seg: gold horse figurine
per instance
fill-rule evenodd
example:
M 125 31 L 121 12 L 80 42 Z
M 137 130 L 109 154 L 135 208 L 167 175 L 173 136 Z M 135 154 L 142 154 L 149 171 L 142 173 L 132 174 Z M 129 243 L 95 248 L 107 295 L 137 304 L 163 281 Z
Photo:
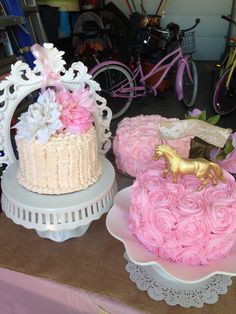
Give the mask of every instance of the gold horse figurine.
M 197 158 L 191 159 L 183 158 L 179 155 L 177 153 L 174 149 L 167 145 L 156 145 L 155 152 L 153 158 L 154 160 L 158 160 L 159 158 L 164 157 L 166 166 L 163 172 L 162 176 L 165 177 L 170 171 L 173 175 L 173 182 L 177 183 L 178 174 L 191 175 L 195 175 L 201 182 L 201 183 L 197 190 L 199 191 L 203 189 L 207 184 L 210 180 L 214 186 L 218 181 L 217 179 L 222 180 L 220 181 L 227 182 L 223 174 L 222 168 L 218 164 L 209 161 L 203 158 Z

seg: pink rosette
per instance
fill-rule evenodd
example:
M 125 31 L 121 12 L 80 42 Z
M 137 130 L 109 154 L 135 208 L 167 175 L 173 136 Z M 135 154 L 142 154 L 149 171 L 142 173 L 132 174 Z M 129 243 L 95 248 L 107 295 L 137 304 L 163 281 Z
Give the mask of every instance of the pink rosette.
M 179 183 L 180 184 L 176 184 L 171 182 L 166 182 L 165 186 L 165 190 L 173 194 L 174 195 L 182 194 L 185 193 L 185 189 L 183 185 Z
M 129 219 L 129 229 L 132 233 L 134 232 L 135 234 L 135 230 L 140 227 L 140 226 L 143 222 L 143 217 L 142 213 L 135 204 L 131 204 L 133 205 L 130 208 L 130 214 L 132 217 L 132 219 Z
M 175 230 L 173 234 L 178 241 L 185 247 L 186 246 L 199 246 L 204 245 L 209 239 L 211 230 L 211 226 L 205 219 L 204 221 L 197 219 L 194 217 L 181 217 L 176 225 L 176 226 Z
M 154 229 L 161 233 L 165 238 L 168 237 L 172 238 L 171 237 L 172 230 L 173 230 L 177 221 L 174 216 L 169 210 L 164 208 L 160 208 L 159 210 L 151 210 L 149 213 L 147 222 L 152 225 Z
M 226 171 L 224 171 L 224 177 L 225 177 L 227 181 L 225 185 L 225 183 L 221 183 L 220 187 L 221 185 L 223 189 L 227 189 L 229 191 L 233 193 L 234 192 L 235 194 L 235 179 L 231 174 Z
M 178 252 L 183 247 L 173 238 L 168 238 L 167 240 L 166 238 L 164 244 L 160 247 L 159 248 L 156 252 L 161 258 L 169 260 L 173 262 L 177 261 L 176 260 L 176 252 Z
M 132 196 L 131 199 L 131 203 L 136 206 L 139 210 L 140 211 L 145 212 L 146 208 L 149 208 L 150 204 L 149 199 L 148 199 L 146 190 L 142 188 L 140 188 L 140 186 L 139 182 L 135 183 L 134 183 Z
M 136 229 L 134 234 L 141 243 L 150 251 L 154 253 L 156 248 L 163 245 L 164 241 L 162 233 L 157 230 L 150 224 L 146 223 L 145 225 L 140 225 L 139 228 Z
M 148 192 L 147 193 L 147 197 L 150 203 L 150 206 L 154 209 L 166 208 L 170 208 L 171 207 L 170 204 L 171 204 L 174 197 L 174 194 L 169 191 L 165 189 L 155 189 Z
M 201 181 L 197 178 L 195 177 L 197 176 L 190 175 L 186 175 L 184 176 L 183 177 L 181 183 L 182 183 L 185 189 L 189 191 L 189 193 L 190 193 L 197 190 L 201 183 Z
M 179 263 L 187 265 L 197 266 L 202 265 L 206 265 L 207 263 L 206 257 L 205 254 L 203 247 L 184 247 L 178 251 L 176 255 L 176 263 Z
M 215 261 L 221 259 L 229 254 L 231 249 L 234 244 L 236 239 L 236 235 L 234 234 L 228 234 L 224 235 L 211 235 L 211 236 L 208 243 L 206 244 L 205 248 L 207 260 L 208 262 Z
M 228 204 L 226 200 L 226 203 L 218 204 L 214 205 L 208 209 L 207 208 L 208 215 L 212 225 L 212 232 L 215 234 L 228 234 L 233 232 L 236 233 L 236 204 L 232 203 Z
M 208 204 L 206 204 L 207 206 L 208 207 L 217 202 L 217 204 L 220 204 L 221 202 L 224 204 L 229 203 L 236 202 L 236 200 L 235 196 L 233 197 L 232 193 L 233 192 L 228 189 L 225 189 L 223 186 L 219 185 L 216 186 L 212 186 L 207 188 L 202 191 L 203 198 L 205 199 Z
M 206 208 L 205 201 L 199 192 L 194 192 L 190 194 L 186 191 L 185 193 L 177 195 L 175 199 L 173 200 L 172 207 L 175 212 L 180 216 L 191 216 L 195 218 L 197 218 L 204 219 L 205 215 Z
M 137 178 L 137 181 L 139 181 L 141 185 L 141 186 L 145 187 L 147 191 L 151 191 L 165 188 L 165 181 L 161 176 L 162 170 L 158 169 L 154 169 L 156 170 L 148 170 L 145 172 L 140 173 Z

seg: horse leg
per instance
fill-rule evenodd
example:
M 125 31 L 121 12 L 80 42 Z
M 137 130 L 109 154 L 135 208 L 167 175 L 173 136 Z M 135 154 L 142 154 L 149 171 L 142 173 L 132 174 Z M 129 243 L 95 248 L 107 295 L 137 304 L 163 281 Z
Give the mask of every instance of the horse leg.
M 217 180 L 213 174 L 209 172 L 208 171 L 208 176 L 211 181 L 213 185 L 217 185 Z
M 199 187 L 198 186 L 197 191 L 199 191 L 203 189 L 207 184 L 209 180 L 208 176 L 204 176 L 206 177 L 198 177 L 201 181 L 201 183 Z
M 177 172 L 173 172 L 173 183 L 175 183 L 176 185 L 177 181 L 177 177 L 178 173 Z
M 166 167 L 162 173 L 162 177 L 165 178 L 166 178 L 167 173 L 168 175 L 169 169 L 167 168 Z

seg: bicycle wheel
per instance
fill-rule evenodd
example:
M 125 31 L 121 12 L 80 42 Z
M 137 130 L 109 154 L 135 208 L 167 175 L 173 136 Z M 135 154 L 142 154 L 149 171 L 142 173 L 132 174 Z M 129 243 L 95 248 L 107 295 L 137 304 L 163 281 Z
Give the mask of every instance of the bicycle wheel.
M 229 113 L 233 111 L 236 107 L 236 68 L 234 69 L 228 88 L 227 88 L 226 84 L 231 68 L 228 68 L 222 75 L 217 82 L 216 85 L 213 97 L 213 107 L 215 111 L 219 114 L 224 115 Z
M 187 70 L 187 66 L 185 66 L 183 76 L 182 89 L 183 87 L 183 97 L 182 102 L 185 106 L 190 107 L 192 107 L 194 104 L 197 96 L 198 86 L 198 77 L 197 68 L 195 63 L 193 60 L 189 59 L 188 62 L 188 66 L 191 74 L 192 80 L 191 80 Z
M 92 75 L 93 79 L 99 83 L 102 91 L 98 93 L 107 100 L 107 105 L 112 111 L 112 119 L 116 119 L 123 115 L 127 111 L 131 104 L 133 95 L 134 95 L 134 91 L 129 90 L 125 91 L 125 89 L 134 88 L 134 81 L 133 81 L 130 73 L 126 69 L 119 65 L 115 64 L 108 64 L 110 65 L 105 65 L 95 71 Z

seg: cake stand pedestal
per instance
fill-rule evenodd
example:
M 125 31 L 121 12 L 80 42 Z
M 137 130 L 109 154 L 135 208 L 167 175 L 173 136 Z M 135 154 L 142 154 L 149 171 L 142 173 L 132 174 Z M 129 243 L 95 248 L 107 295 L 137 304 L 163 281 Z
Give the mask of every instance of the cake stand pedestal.
M 18 165 L 17 161 L 8 166 L 2 177 L 2 209 L 8 218 L 12 219 L 15 223 L 23 226 L 28 229 L 35 229 L 40 237 L 47 238 L 58 242 L 62 242 L 70 238 L 82 236 L 88 229 L 92 221 L 99 219 L 105 213 L 109 210 L 113 203 L 113 198 L 117 191 L 117 185 L 115 179 L 115 172 L 111 163 L 104 157 L 102 157 L 103 169 L 103 173 L 97 182 L 86 189 L 78 192 L 60 195 L 48 195 L 35 193 L 28 190 L 21 186 L 17 181 L 16 176 Z
M 219 295 L 227 293 L 227 289 L 232 283 L 231 277 L 226 275 L 220 274 L 213 275 L 213 276 L 197 283 L 185 283 L 175 280 L 166 273 L 165 273 L 157 266 L 143 266 L 136 264 L 129 259 L 126 253 L 123 255 L 128 262 L 125 268 L 128 273 L 130 278 L 136 285 L 139 290 L 148 292 L 149 297 L 157 301 L 160 301 L 164 300 L 168 305 L 172 306 L 179 305 L 186 308 L 193 307 L 202 308 L 206 302 L 206 304 L 213 304 L 217 302 L 219 298 Z

